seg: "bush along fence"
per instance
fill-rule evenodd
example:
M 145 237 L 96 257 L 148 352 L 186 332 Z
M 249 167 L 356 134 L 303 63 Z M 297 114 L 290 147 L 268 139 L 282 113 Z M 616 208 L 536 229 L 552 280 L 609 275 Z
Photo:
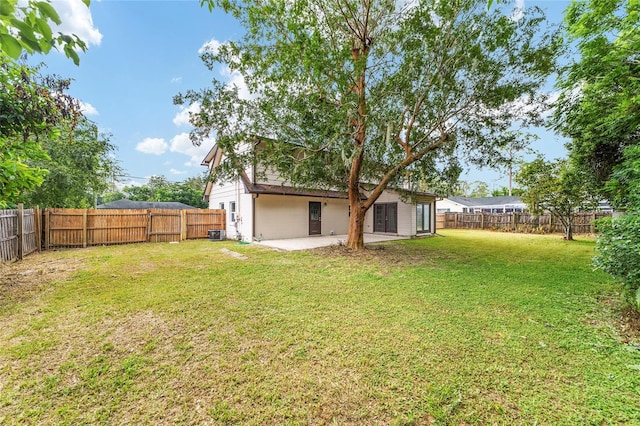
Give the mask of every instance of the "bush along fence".
M 28 254 L 41 249 L 47 250 L 56 248 L 85 247 L 97 245 L 124 244 L 146 242 L 177 242 L 188 239 L 208 238 L 208 230 L 222 230 L 226 228 L 226 210 L 192 209 L 179 210 L 161 209 L 114 210 L 110 209 L 30 209 L 26 210 L 19 207 L 17 210 L 0 210 L 0 262 L 9 261 L 22 258 Z
M 536 215 L 526 212 L 496 213 L 437 213 L 436 218 L 436 229 L 480 229 L 532 233 L 563 233 L 564 229 L 562 223 L 550 214 Z M 599 212 L 576 213 L 573 228 L 573 234 L 587 234 L 596 232 L 594 221 L 598 219 L 611 216 L 611 213 Z

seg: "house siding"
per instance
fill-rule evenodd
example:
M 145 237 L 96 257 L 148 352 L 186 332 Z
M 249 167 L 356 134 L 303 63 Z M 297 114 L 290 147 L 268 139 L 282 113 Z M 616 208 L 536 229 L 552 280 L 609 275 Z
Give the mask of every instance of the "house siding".
M 255 200 L 255 237 L 259 239 L 275 239 L 294 238 L 309 235 L 309 201 L 322 202 L 321 211 L 322 224 L 321 231 L 322 235 L 340 234 L 346 234 L 348 230 L 348 200 L 336 199 L 325 199 L 317 197 L 289 196 L 262 194 Z
M 404 236 L 409 236 L 416 235 L 416 206 L 409 201 L 405 202 L 401 200 L 400 196 L 397 192 L 387 190 L 382 193 L 374 205 L 381 203 L 397 203 L 397 235 Z M 364 229 L 364 233 L 374 233 L 374 208 L 372 207 L 367 212 L 365 216 Z

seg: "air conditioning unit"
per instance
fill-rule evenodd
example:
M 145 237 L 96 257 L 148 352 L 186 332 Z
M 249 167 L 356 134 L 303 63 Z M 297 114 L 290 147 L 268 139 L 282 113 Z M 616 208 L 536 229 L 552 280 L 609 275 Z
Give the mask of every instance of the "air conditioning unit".
M 208 230 L 208 239 L 212 241 L 220 241 L 225 239 L 225 231 L 223 230 Z

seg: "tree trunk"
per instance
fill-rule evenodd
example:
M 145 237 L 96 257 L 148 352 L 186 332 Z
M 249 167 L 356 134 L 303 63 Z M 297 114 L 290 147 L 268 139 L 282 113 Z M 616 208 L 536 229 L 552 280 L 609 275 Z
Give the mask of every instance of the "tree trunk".
M 568 241 L 572 241 L 573 239 L 573 215 L 570 213 L 566 219 L 562 221 L 565 229 L 565 235 L 564 239 Z
M 364 220 L 366 211 L 360 204 L 359 200 L 355 202 L 350 201 L 350 207 L 349 227 L 346 245 L 349 248 L 353 250 L 360 250 L 364 248 L 364 240 L 363 236 L 364 228 Z

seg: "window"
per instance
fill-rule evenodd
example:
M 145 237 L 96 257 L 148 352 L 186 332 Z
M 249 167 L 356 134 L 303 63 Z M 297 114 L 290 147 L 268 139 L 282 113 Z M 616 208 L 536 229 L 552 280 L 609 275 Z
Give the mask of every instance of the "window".
M 225 208 L 224 202 L 220 202 L 222 203 L 219 203 L 219 209 L 224 210 Z
M 231 201 L 229 204 L 231 222 L 236 222 L 236 203 L 235 201 Z
M 416 208 L 416 220 L 417 218 L 416 227 L 417 233 L 425 233 L 431 231 L 430 227 L 431 223 L 431 203 L 417 203 Z

